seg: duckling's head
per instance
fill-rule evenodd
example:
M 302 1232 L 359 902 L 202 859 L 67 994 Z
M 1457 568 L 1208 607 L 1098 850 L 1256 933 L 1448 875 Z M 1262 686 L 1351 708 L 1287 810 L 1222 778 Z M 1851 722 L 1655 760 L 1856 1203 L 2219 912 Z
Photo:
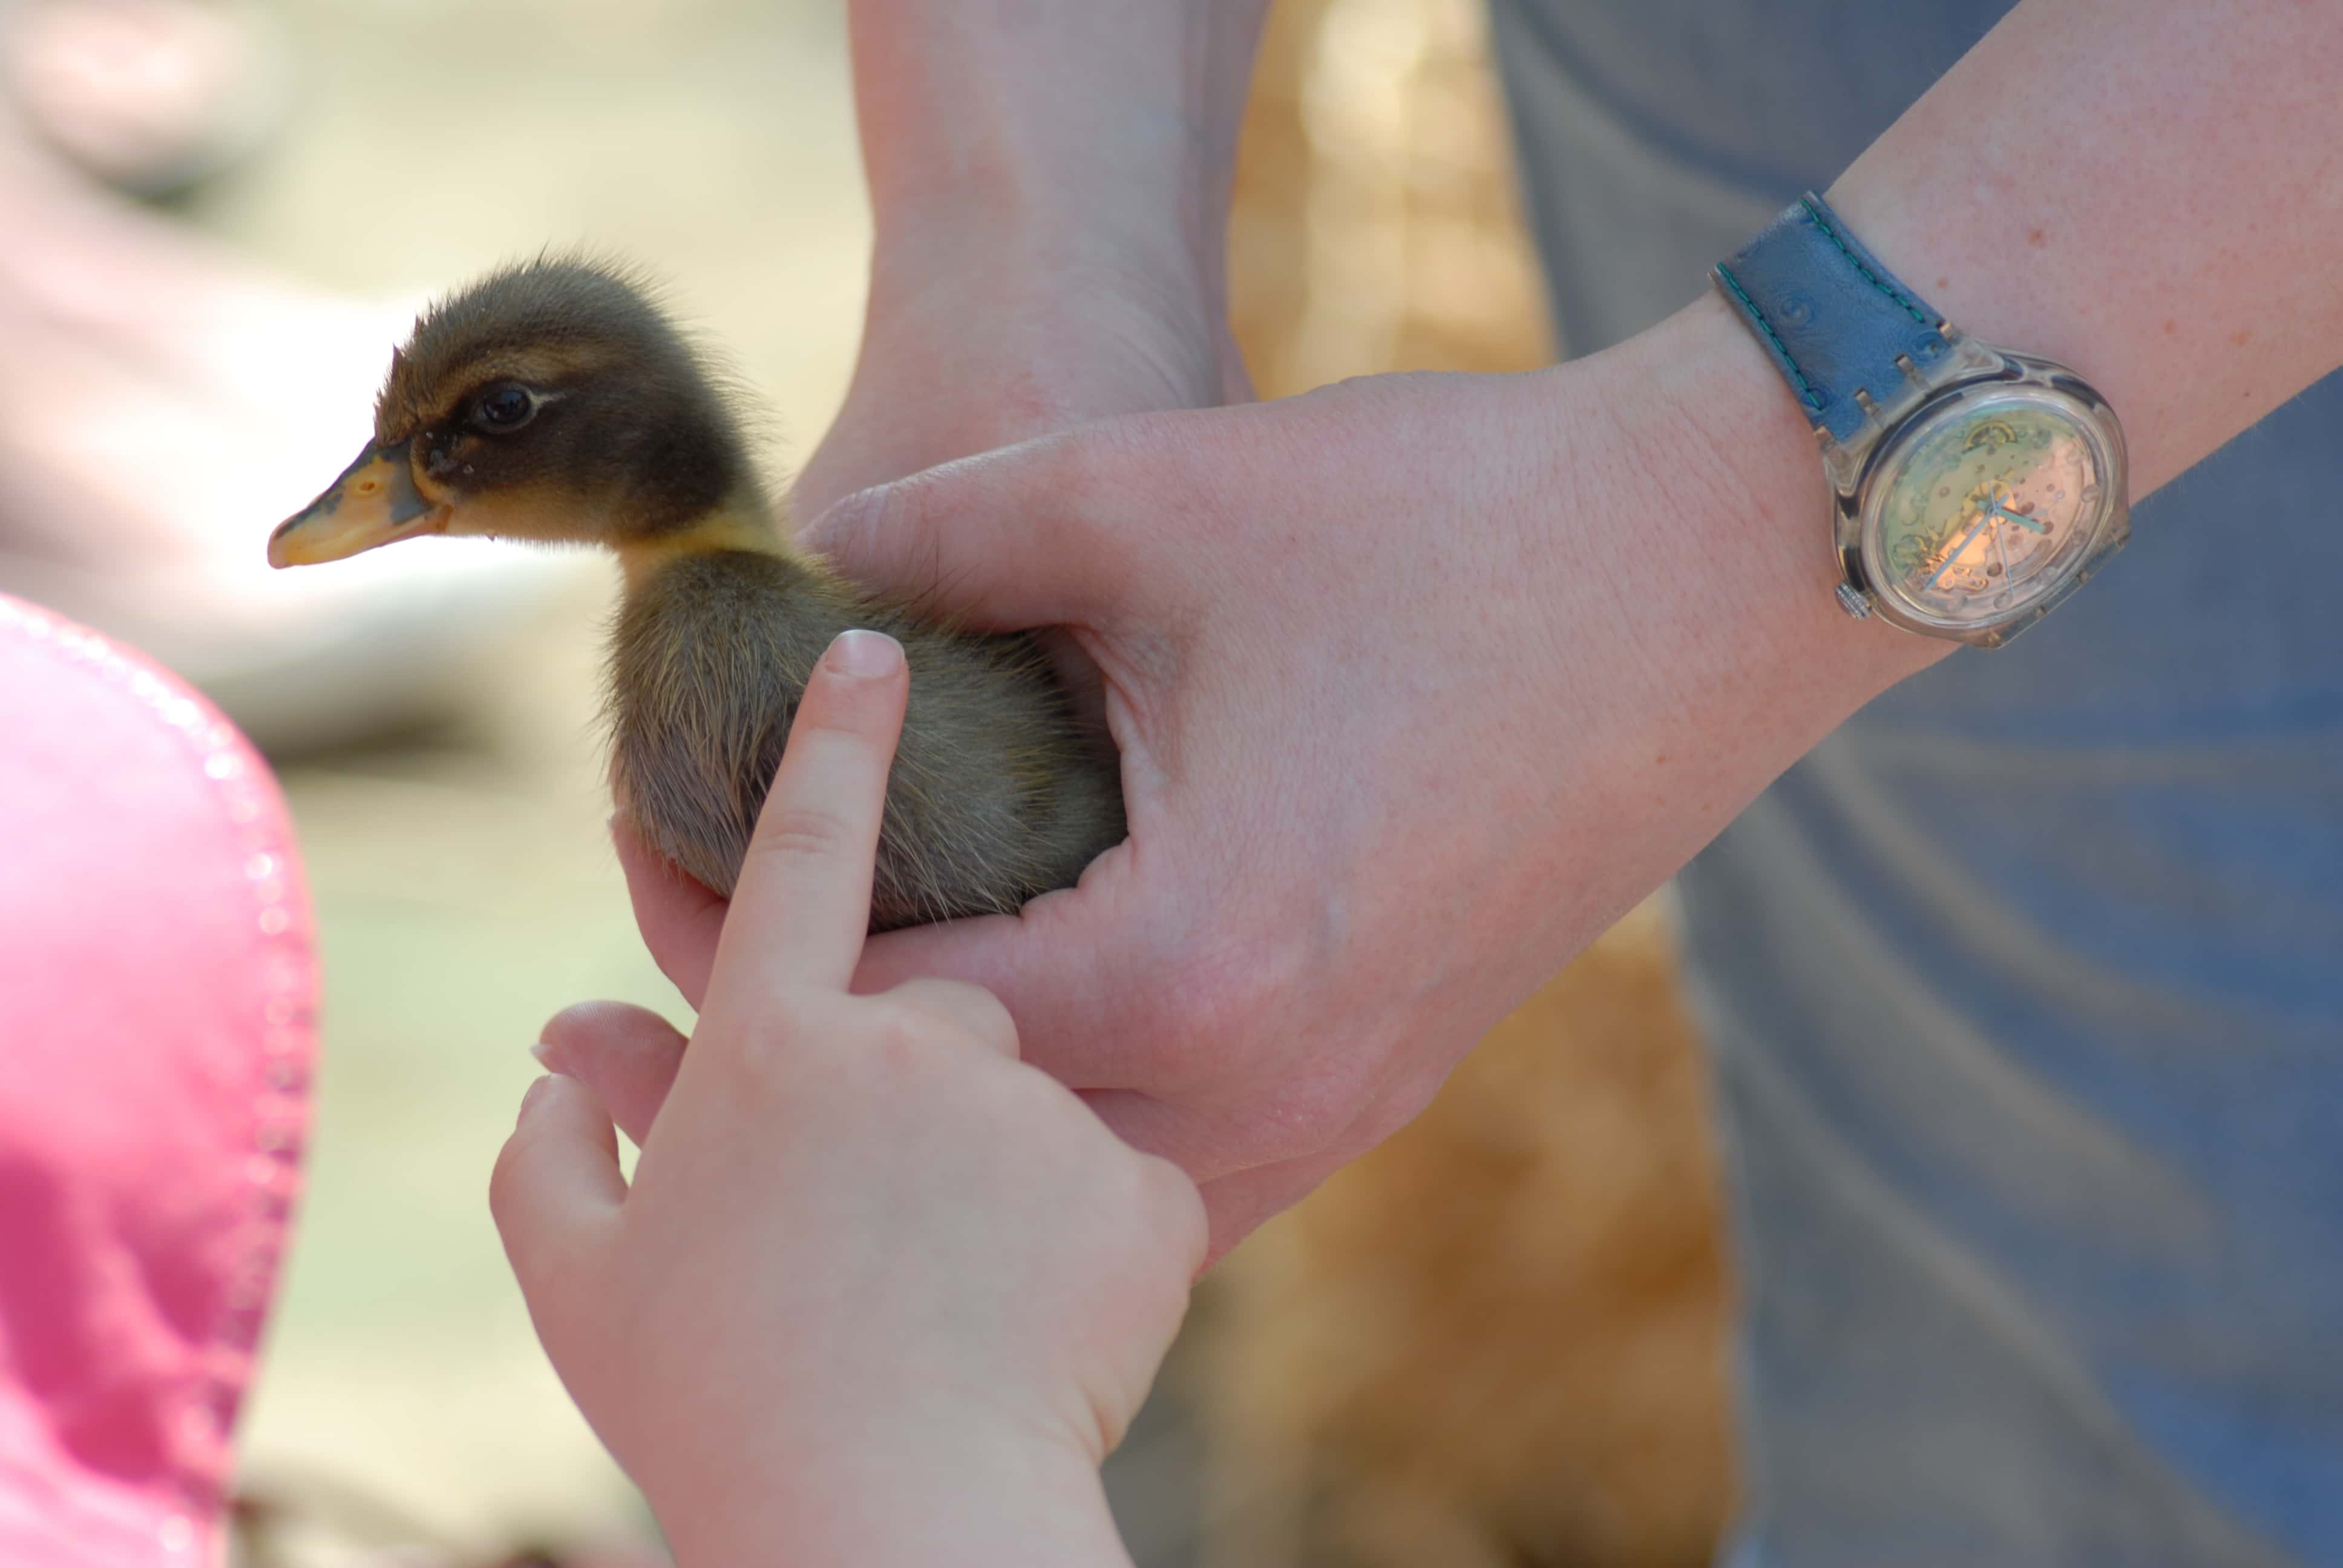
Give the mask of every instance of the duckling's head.
M 738 422 L 692 347 L 633 281 L 608 266 L 572 259 L 542 259 L 498 272 L 429 308 L 396 354 L 376 409 L 374 440 L 329 488 L 273 532 L 267 554 L 277 568 L 333 560 L 423 534 L 444 533 L 608 545 L 624 554 L 674 544 L 720 523 L 720 532 L 769 527 L 757 474 Z

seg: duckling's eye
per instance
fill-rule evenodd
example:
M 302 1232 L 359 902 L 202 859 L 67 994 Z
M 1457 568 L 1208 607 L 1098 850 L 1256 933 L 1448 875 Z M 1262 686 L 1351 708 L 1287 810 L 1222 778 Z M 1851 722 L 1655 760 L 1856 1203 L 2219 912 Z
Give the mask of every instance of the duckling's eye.
M 537 411 L 538 400 L 526 387 L 513 384 L 505 384 L 484 392 L 472 402 L 469 422 L 481 430 L 499 433 L 517 429 L 529 422 Z

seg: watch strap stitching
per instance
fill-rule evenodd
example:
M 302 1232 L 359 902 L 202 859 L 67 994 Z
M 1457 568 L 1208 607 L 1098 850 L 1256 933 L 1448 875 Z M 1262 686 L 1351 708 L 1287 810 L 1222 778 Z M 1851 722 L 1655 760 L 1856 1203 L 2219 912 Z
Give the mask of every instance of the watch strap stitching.
M 1894 286 L 1850 243 L 1811 193 L 1799 202 L 1821 232 L 1866 282 L 1922 327 L 1936 327 L 1941 324 L 1930 318 L 1909 296 Z
M 1715 266 L 1712 276 L 1780 370 L 1811 425 L 1833 440 L 1852 440 L 1879 407 L 1894 402 L 1909 387 L 1923 386 L 1922 367 L 1936 365 L 1953 346 L 1945 321 L 1844 229 L 1824 199 L 1809 190 L 1735 254 Z
M 1726 265 L 1719 264 L 1714 269 L 1715 275 L 1739 303 L 1749 318 L 1759 329 L 1774 350 L 1780 364 L 1788 373 L 1801 399 L 1810 410 L 1820 411 L 1825 401 L 1808 379 L 1786 345 L 1758 306 L 1749 296 Z

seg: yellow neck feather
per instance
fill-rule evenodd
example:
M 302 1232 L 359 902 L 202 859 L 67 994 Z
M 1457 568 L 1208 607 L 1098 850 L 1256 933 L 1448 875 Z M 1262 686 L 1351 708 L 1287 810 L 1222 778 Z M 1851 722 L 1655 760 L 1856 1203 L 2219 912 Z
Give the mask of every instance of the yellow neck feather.
M 628 591 L 635 591 L 662 567 L 679 557 L 726 550 L 746 550 L 793 559 L 795 554 L 761 507 L 726 505 L 709 512 L 689 526 L 646 538 L 623 539 L 615 545 Z

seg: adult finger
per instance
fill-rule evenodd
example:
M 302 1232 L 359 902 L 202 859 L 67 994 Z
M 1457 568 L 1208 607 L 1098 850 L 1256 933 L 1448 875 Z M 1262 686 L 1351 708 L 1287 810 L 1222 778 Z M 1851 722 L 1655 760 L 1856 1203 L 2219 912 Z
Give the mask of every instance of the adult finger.
M 613 1228 L 626 1191 L 611 1122 L 585 1085 L 556 1074 L 538 1079 L 524 1096 L 516 1127 L 499 1154 L 490 1180 L 489 1204 L 511 1265 L 533 1310 L 558 1287 L 558 1276 L 592 1255 Z
M 658 966 L 694 1010 L 702 1006 L 728 906 L 726 900 L 652 850 L 624 815 L 612 818 L 610 830 L 616 853 L 628 884 L 630 900 L 640 935 Z
M 1076 908 L 1080 891 L 1046 895 L 1017 915 L 986 916 L 890 932 L 868 940 L 853 983 L 857 992 L 889 991 L 929 977 L 978 987 L 999 1000 L 1014 1021 L 1019 1055 L 1076 1087 L 1124 1081 L 1122 1046 L 1137 1038 L 1128 1022 L 1133 989 L 1117 978 L 1133 972 L 1121 962 L 1122 945 L 1112 933 L 1060 916 L 1056 908 Z
M 786 749 L 745 858 L 719 940 L 710 988 L 719 992 L 736 986 L 743 995 L 809 987 L 843 990 L 851 980 L 869 923 L 873 863 L 885 800 L 885 787 L 907 701 L 908 678 L 902 649 L 892 638 L 871 630 L 849 630 L 835 639 L 816 668 L 799 706 Z
M 642 1145 L 673 1084 L 688 1043 L 686 1037 L 655 1011 L 618 1001 L 588 1001 L 568 1008 L 546 1023 L 536 1055 L 549 1070 L 585 1082 L 620 1129 L 639 1147 Z
M 1114 498 L 1134 492 L 1144 482 L 1141 475 L 1118 476 L 1120 445 L 1099 426 L 936 467 L 905 479 L 848 496 L 812 521 L 802 538 L 809 548 L 831 558 L 844 573 L 972 628 L 993 630 L 1098 622 L 1121 600 L 1129 569 L 1097 525 Z

